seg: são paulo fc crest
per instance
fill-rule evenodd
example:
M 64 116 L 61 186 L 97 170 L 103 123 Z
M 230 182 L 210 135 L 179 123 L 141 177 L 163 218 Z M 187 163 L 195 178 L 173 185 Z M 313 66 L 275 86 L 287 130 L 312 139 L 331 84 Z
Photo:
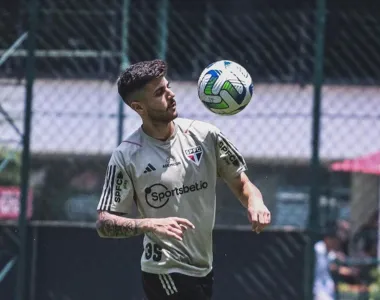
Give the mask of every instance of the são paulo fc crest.
M 201 160 L 203 155 L 203 150 L 201 146 L 197 146 L 192 148 L 184 150 L 186 157 L 198 166 L 199 166 Z

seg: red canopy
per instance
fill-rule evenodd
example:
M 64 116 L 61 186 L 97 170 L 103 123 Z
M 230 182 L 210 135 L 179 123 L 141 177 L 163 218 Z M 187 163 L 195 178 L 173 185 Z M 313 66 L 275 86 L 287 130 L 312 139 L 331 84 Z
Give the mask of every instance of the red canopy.
M 354 172 L 358 172 L 367 174 L 371 174 L 380 175 L 380 151 L 375 153 L 363 156 L 357 158 L 344 160 L 340 162 L 333 163 L 330 167 L 333 171 Z

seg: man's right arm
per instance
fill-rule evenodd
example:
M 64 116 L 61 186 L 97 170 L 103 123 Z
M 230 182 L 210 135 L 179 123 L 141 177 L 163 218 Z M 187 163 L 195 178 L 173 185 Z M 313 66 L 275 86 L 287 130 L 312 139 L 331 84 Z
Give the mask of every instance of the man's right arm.
M 100 237 L 107 238 L 127 238 L 140 235 L 147 232 L 151 231 L 152 227 L 152 219 L 134 219 L 123 217 L 122 215 L 108 212 L 104 211 L 98 211 L 98 219 L 96 223 L 96 228 L 98 233 Z
M 192 223 L 185 219 L 175 217 L 167 218 L 157 218 L 137 219 L 127 218 L 121 215 L 105 211 L 98 211 L 98 219 L 96 223 L 97 231 L 100 237 L 107 238 L 128 238 L 150 232 L 163 235 L 168 237 L 172 237 L 178 240 L 182 240 L 184 231 L 189 228 L 195 228 Z

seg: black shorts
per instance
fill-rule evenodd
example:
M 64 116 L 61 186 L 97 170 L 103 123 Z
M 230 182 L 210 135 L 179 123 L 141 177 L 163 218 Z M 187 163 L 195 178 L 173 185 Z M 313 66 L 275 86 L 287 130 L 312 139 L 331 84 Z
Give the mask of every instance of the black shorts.
M 143 289 L 147 300 L 163 300 L 167 299 L 174 300 L 210 300 L 212 296 L 213 281 L 214 281 L 212 270 L 206 277 L 192 277 L 177 273 L 165 274 L 154 274 L 142 272 Z

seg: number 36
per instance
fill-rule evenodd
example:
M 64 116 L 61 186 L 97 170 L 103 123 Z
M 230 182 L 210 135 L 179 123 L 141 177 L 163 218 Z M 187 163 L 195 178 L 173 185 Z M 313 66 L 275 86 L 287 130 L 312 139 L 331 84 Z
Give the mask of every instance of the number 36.
M 162 257 L 162 249 L 159 245 L 150 243 L 147 243 L 145 247 L 145 258 L 148 260 L 153 259 L 153 261 L 157 262 L 161 261 Z

